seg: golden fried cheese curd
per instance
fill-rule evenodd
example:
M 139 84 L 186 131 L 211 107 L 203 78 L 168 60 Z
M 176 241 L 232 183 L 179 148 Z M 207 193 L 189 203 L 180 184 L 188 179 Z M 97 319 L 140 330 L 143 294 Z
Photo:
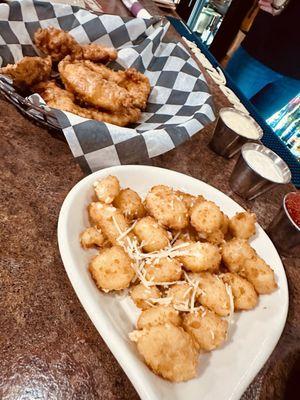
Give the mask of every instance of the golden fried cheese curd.
M 127 219 L 131 221 L 131 220 L 143 217 L 146 213 L 146 211 L 139 195 L 131 189 L 127 188 L 121 190 L 114 200 L 113 205 L 119 209 L 124 215 Z
M 171 299 L 171 303 L 175 308 L 179 308 L 179 309 L 188 307 L 188 305 L 190 302 L 192 294 L 192 289 L 193 289 L 188 283 L 184 282 L 182 283 L 178 283 L 171 286 L 170 287 L 166 293 L 166 297 Z
M 146 279 L 155 282 L 171 282 L 180 280 L 182 274 L 182 270 L 180 262 L 172 258 L 168 257 L 164 257 L 159 259 L 155 259 L 150 263 L 145 265 L 146 275 L 145 274 Z
M 256 256 L 256 252 L 249 244 L 245 239 L 234 238 L 229 241 L 225 242 L 222 246 L 222 254 L 223 262 L 230 272 L 238 272 L 244 265 L 246 260 L 250 259 Z
M 95 182 L 93 186 L 97 197 L 99 201 L 100 201 L 107 204 L 112 203 L 112 202 L 119 193 L 120 191 L 120 185 L 118 179 L 114 176 L 109 175 L 105 178 Z
M 173 382 L 178 382 L 190 380 L 196 376 L 196 372 L 198 359 L 198 353 L 189 334 L 184 331 L 181 327 L 174 326 L 173 324 L 166 324 L 149 327 L 140 331 L 135 331 L 130 334 L 130 339 L 136 342 L 138 351 L 144 359 L 149 368 L 156 374 Z
M 160 224 L 168 228 L 178 230 L 184 229 L 188 224 L 189 221 L 188 216 L 188 210 L 185 204 L 176 194 L 173 189 L 167 186 L 162 185 L 158 185 L 151 188 L 146 197 L 145 204 L 148 211 L 150 215 L 156 219 Z
M 152 326 L 161 325 L 168 323 L 178 326 L 181 324 L 181 319 L 178 311 L 171 306 L 158 305 L 160 306 L 153 307 L 146 310 L 141 313 L 137 321 L 137 328 L 140 329 L 148 328 Z
M 125 232 L 129 227 L 128 223 L 121 211 L 110 205 L 104 204 L 100 202 L 93 202 L 89 204 L 88 210 L 91 222 L 95 224 L 100 228 L 104 234 L 113 245 L 119 245 L 118 239 L 122 233 L 119 232 Z M 129 237 L 133 236 L 129 232 Z M 126 243 L 125 239 L 123 243 Z
M 133 230 L 139 240 L 139 242 L 143 244 L 142 247 L 144 251 L 149 252 L 157 251 L 162 249 L 169 245 L 169 239 L 168 232 L 157 223 L 153 217 L 147 216 L 148 217 L 141 218 L 136 224 Z
M 155 286 L 151 286 L 147 287 L 140 283 L 132 288 L 130 292 L 130 295 L 137 307 L 143 310 L 147 310 L 147 309 L 151 308 L 150 301 L 148 300 L 153 299 L 157 299 L 161 297 L 161 293 L 159 289 Z M 146 302 L 149 301 L 149 303 Z
M 190 217 L 192 226 L 201 234 L 207 235 L 212 233 L 217 230 L 220 230 L 224 221 L 223 214 L 220 209 L 215 203 L 211 201 L 206 200 L 197 202 L 192 208 L 190 212 Z
M 219 248 L 213 244 L 207 243 L 195 242 L 197 243 L 192 243 L 187 246 L 180 249 L 180 251 L 187 255 L 178 256 L 177 258 L 183 265 L 186 270 L 193 272 L 197 272 L 209 270 L 216 271 L 218 270 L 221 260 L 221 256 Z M 180 240 L 175 243 L 180 243 Z
M 203 196 L 195 196 L 188 193 L 183 192 L 179 190 L 176 190 L 175 193 L 180 200 L 184 202 L 188 210 L 192 208 L 196 202 L 196 201 L 205 200 Z
M 258 300 L 258 296 L 255 290 L 253 285 L 246 279 L 242 277 L 235 273 L 226 273 L 222 275 L 222 280 L 229 285 L 231 288 L 234 301 L 234 310 L 248 310 L 252 309 L 257 306 Z
M 89 270 L 98 288 L 106 292 L 114 290 L 121 290 L 128 287 L 135 274 L 131 266 L 131 260 L 124 250 L 119 246 L 113 246 L 113 247 L 102 250 L 99 255 L 93 258 L 89 265 Z
M 100 247 L 103 246 L 106 240 L 105 237 L 100 229 L 96 227 L 89 227 L 84 230 L 80 235 L 80 241 L 83 248 L 86 249 L 95 246 L 95 245 Z
M 251 282 L 258 294 L 269 294 L 277 289 L 277 284 L 275 280 L 275 276 L 274 272 L 270 266 L 262 259 L 257 256 L 256 257 L 246 260 L 243 267 L 240 271 L 240 275 L 246 278 L 250 282 Z
M 198 285 L 200 289 L 197 296 L 197 300 L 204 306 L 213 311 L 220 316 L 224 317 L 230 315 L 230 298 L 225 285 L 221 278 L 219 276 L 206 272 L 202 272 L 196 275 L 200 278 Z M 193 279 L 196 274 L 190 274 Z
M 183 317 L 183 326 L 184 330 L 190 334 L 194 340 L 197 349 L 199 350 L 210 351 L 222 345 L 222 343 L 226 340 L 228 328 L 228 322 L 219 317 L 215 312 L 209 310 L 204 308 L 203 310 L 198 310 L 194 312 L 189 313 L 185 313 Z
M 230 233 L 231 233 L 233 237 L 236 237 L 242 239 L 248 239 L 255 234 L 256 230 L 255 226 L 256 220 L 256 215 L 253 213 L 245 212 L 241 212 L 239 213 L 238 213 L 230 219 L 229 226 Z

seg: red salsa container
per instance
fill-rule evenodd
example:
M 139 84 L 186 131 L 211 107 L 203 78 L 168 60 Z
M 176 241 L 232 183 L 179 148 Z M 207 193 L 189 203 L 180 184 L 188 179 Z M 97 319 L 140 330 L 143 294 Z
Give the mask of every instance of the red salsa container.
M 293 192 L 286 195 L 285 200 L 285 207 L 286 211 L 290 218 L 296 226 L 300 229 L 300 191 L 298 192 Z

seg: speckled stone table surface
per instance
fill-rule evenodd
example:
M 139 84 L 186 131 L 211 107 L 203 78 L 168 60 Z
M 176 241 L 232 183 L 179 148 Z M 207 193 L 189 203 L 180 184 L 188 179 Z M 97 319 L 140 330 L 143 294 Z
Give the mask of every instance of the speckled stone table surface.
M 57 245 L 56 230 L 59 211 L 66 194 L 84 175 L 74 160 L 66 143 L 52 137 L 46 130 L 36 126 L 19 114 L 13 106 L 0 99 L 1 226 L 0 231 L 1 244 L 0 289 L 0 400 L 29 400 L 33 399 L 58 400 L 91 400 L 95 399 L 112 400 L 123 399 L 134 400 L 139 398 L 133 387 L 83 310 L 70 284 L 61 261 Z M 283 259 L 289 283 L 290 295 L 290 309 L 284 333 L 270 358 L 243 396 L 243 400 L 293 399 L 298 384 L 300 355 L 300 259 Z M 266 227 L 278 209 L 284 194 L 293 188 L 289 186 L 274 190 L 247 204 L 232 193 L 228 185 L 228 178 L 236 160 L 228 161 L 215 155 L 206 147 L 215 125 L 211 124 L 189 141 L 178 148 L 153 160 L 154 165 L 179 171 L 205 181 L 226 193 L 239 203 L 255 212 L 261 225 Z M 119 1 L 103 1 L 104 11 L 126 15 L 127 11 Z M 217 109 L 227 104 L 225 98 L 209 80 Z M 155 7 L 148 1 L 144 1 L 151 11 L 155 11 Z M 176 39 L 176 34 L 172 30 L 168 37 Z

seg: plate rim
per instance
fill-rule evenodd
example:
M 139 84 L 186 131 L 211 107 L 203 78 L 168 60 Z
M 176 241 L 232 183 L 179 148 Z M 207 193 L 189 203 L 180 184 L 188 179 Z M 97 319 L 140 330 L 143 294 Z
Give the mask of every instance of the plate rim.
M 57 237 L 59 250 L 65 271 L 81 305 L 87 314 L 100 335 L 127 376 L 139 395 L 144 400 L 160 400 L 152 390 L 146 389 L 149 385 L 143 385 L 136 377 L 136 370 L 134 373 L 132 368 L 126 368 L 125 356 L 120 353 L 111 339 L 112 333 L 107 331 L 106 327 L 100 326 L 90 311 L 92 307 L 88 307 L 88 303 L 92 303 L 91 299 L 82 297 L 80 285 L 76 282 L 77 278 L 75 269 L 67 267 L 68 263 L 68 257 L 71 253 L 66 245 L 67 237 L 63 232 L 66 227 L 68 212 L 74 196 L 85 183 L 98 175 L 117 173 L 120 169 L 135 169 L 160 170 L 161 172 L 170 173 L 193 180 L 198 183 L 204 184 L 207 188 L 227 197 L 241 209 L 245 210 L 242 206 L 225 193 L 211 185 L 201 180 L 189 175 L 176 171 L 160 167 L 144 165 L 136 165 L 119 165 L 106 168 L 96 171 L 86 176 L 77 182 L 71 189 L 66 196 L 62 204 L 58 218 L 57 231 Z M 280 289 L 285 297 L 284 308 L 282 308 L 280 324 L 279 323 L 273 336 L 263 341 L 259 352 L 260 356 L 256 356 L 250 367 L 240 378 L 228 400 L 238 400 L 242 395 L 269 358 L 273 352 L 281 336 L 285 326 L 289 308 L 289 297 L 288 284 L 284 266 L 275 246 L 262 227 L 258 224 L 274 249 L 283 272 Z M 102 311 L 100 306 L 99 311 L 105 321 L 108 318 Z

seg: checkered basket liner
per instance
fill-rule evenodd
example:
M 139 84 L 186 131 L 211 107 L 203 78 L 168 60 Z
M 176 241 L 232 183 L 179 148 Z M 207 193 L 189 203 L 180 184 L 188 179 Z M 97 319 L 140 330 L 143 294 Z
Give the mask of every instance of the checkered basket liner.
M 162 41 L 170 25 L 164 19 L 156 17 L 151 19 L 129 18 L 105 14 L 99 15 L 81 8 L 63 4 L 57 4 L 41 1 L 25 0 L 21 1 L 10 1 L 0 4 L 0 54 L 3 66 L 17 61 L 23 56 L 33 56 L 38 54 L 33 42 L 34 32 L 41 27 L 55 26 L 71 33 L 79 43 L 88 43 L 92 42 L 114 47 L 118 50 L 118 59 L 110 65 L 114 69 L 133 67 L 146 75 L 150 79 L 151 91 L 147 107 L 138 123 L 130 127 L 120 127 L 110 124 L 83 118 L 71 113 L 55 110 L 56 117 L 74 156 L 84 169 L 93 171 L 110 166 L 124 164 L 143 163 L 176 147 L 198 132 L 207 124 L 215 119 L 211 95 L 204 77 L 197 65 L 180 43 L 169 43 Z M 43 100 L 39 104 L 43 108 Z M 36 95 L 33 95 L 36 105 Z

